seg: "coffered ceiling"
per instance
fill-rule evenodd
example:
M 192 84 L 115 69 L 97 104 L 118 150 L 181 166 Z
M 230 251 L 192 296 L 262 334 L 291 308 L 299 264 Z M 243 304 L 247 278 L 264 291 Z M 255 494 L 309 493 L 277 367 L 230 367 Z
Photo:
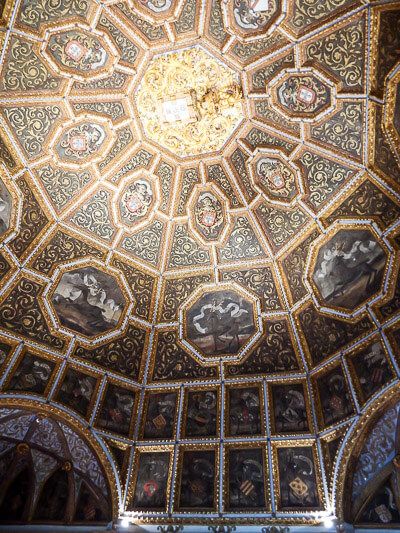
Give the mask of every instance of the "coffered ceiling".
M 400 3 L 353 0 L 290 0 L 125 0 L 22 0 L 1 2 L 3 13 L 0 92 L 0 155 L 2 162 L 0 189 L 0 351 L 2 399 L 24 399 L 24 409 L 46 402 L 59 418 L 64 413 L 83 425 L 103 450 L 120 509 L 151 522 L 165 519 L 194 521 L 235 517 L 236 521 L 316 519 L 335 510 L 335 477 L 346 432 L 377 396 L 398 383 L 400 280 L 399 274 L 400 154 Z

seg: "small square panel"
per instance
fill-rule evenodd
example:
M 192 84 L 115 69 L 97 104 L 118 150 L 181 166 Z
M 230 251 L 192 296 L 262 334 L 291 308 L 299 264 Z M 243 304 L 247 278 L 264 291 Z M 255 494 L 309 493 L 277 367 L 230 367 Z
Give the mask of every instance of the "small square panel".
M 310 425 L 308 413 L 309 407 L 307 399 L 307 394 L 303 383 L 293 383 L 289 384 L 270 384 L 270 407 L 272 427 L 273 434 L 289 434 L 304 433 L 310 431 Z
M 238 448 L 228 448 L 226 451 L 226 459 L 227 463 L 226 468 L 227 475 L 226 477 L 229 481 L 229 488 L 227 505 L 227 509 L 232 511 L 249 510 L 261 510 L 265 511 L 267 507 L 266 499 L 267 491 L 265 484 L 266 477 L 265 458 L 266 450 L 262 447 L 242 447 Z
M 319 408 L 318 412 L 319 416 L 319 423 L 322 429 L 346 419 L 354 413 L 354 408 L 351 395 L 345 375 L 340 364 L 332 367 L 331 370 L 321 372 L 312 377 L 314 391 L 317 398 Z
M 61 385 L 55 396 L 56 401 L 74 410 L 85 418 L 90 414 L 90 409 L 98 384 L 98 380 L 92 375 L 87 374 L 77 370 L 75 368 L 69 367 L 65 373 L 62 380 Z
M 5 390 L 16 392 L 28 392 L 43 395 L 48 387 L 53 375 L 56 364 L 54 361 L 43 358 L 29 352 L 26 352 L 19 361 L 5 387 Z
M 400 323 L 399 321 L 393 325 L 388 329 L 385 332 L 389 339 L 395 353 L 400 352 Z M 400 237 L 399 239 L 399 246 L 400 244 Z
M 260 386 L 255 386 L 230 386 L 226 388 L 227 402 L 226 425 L 226 433 L 230 436 L 236 436 L 241 435 L 246 436 L 263 434 L 263 419 L 261 412 L 263 409 L 261 390 Z
M 384 347 L 378 339 L 375 340 L 346 356 L 352 376 L 355 382 L 359 397 L 362 403 L 364 403 L 383 387 L 387 383 L 395 378 L 394 371 L 389 361 Z
M 193 509 L 200 510 L 213 510 L 216 506 L 216 453 L 214 449 L 192 450 L 187 449 L 182 452 L 180 460 L 180 471 L 178 492 L 177 490 L 179 510 L 189 510 Z
M 155 393 L 151 392 L 147 397 L 145 402 L 144 415 L 145 420 L 142 432 L 144 439 L 172 439 L 174 435 L 177 412 L 177 392 L 159 392 Z
M 314 450 L 312 446 L 298 446 L 296 447 L 279 447 L 275 449 L 278 466 L 278 499 L 277 504 L 279 510 L 316 510 L 321 508 L 320 489 L 318 485 L 319 476 L 318 475 Z
M 128 510 L 136 509 L 153 510 L 165 510 L 167 503 L 169 469 L 171 457 L 170 452 L 149 452 L 139 451 L 135 461 L 137 475 L 134 481 L 133 498 L 132 503 L 128 506 Z
M 121 387 L 112 383 L 108 383 L 106 388 L 96 422 L 96 426 L 104 430 L 120 434 L 127 437 L 131 435 L 133 414 L 135 413 L 135 404 L 136 396 L 135 392 L 129 389 Z
M 185 423 L 183 429 L 184 437 L 215 437 L 217 434 L 217 422 L 219 407 L 219 395 L 217 389 L 208 389 L 206 390 L 198 389 L 186 391 L 185 402 Z

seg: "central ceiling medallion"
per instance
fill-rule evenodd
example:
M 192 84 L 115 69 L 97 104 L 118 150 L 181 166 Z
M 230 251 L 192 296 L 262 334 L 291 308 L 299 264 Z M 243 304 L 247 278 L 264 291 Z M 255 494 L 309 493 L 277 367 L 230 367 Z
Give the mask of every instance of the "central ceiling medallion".
M 146 137 L 180 157 L 194 156 L 220 150 L 243 120 L 242 93 L 238 76 L 233 70 L 217 60 L 199 46 L 156 56 L 150 63 L 139 86 L 136 97 L 138 111 Z

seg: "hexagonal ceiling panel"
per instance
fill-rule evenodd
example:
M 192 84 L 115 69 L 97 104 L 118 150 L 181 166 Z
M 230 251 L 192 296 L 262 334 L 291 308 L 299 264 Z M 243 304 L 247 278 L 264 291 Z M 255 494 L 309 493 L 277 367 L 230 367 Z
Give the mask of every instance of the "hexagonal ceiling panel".
M 24 400 L 24 410 L 40 405 L 81 425 L 104 452 L 103 464 L 113 476 L 114 512 L 155 526 L 162 523 L 235 524 L 318 524 L 325 515 L 342 515 L 336 494 L 347 432 L 399 381 L 400 325 L 400 10 L 398 2 L 359 0 L 314 1 L 226 0 L 58 0 L 2 0 L 1 9 L 0 142 L 0 395 L 5 404 Z M 93 521 L 93 512 L 71 509 L 70 521 Z M 20 511 L 30 520 L 36 515 L 33 508 Z M 0 497 L 0 523 L 5 508 Z

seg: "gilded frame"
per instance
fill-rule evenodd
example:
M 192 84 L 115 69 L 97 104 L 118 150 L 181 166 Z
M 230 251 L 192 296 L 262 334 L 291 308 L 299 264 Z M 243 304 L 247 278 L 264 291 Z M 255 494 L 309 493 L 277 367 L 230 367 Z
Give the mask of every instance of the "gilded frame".
M 216 512 L 218 507 L 219 483 L 219 476 L 214 476 L 214 489 L 213 500 L 214 504 L 212 509 L 198 508 L 181 508 L 179 503 L 180 499 L 181 489 L 182 473 L 184 453 L 187 451 L 214 451 L 214 471 L 219 472 L 219 445 L 201 444 L 187 444 L 179 446 L 175 482 L 175 487 L 173 499 L 173 512 L 177 512 L 185 514 L 189 513 L 204 514 L 206 519 L 206 513 Z
M 340 359 L 338 360 L 334 360 L 324 366 L 319 370 L 311 375 L 311 385 L 314 395 L 317 420 L 320 431 L 324 431 L 353 418 L 356 412 L 356 408 L 352 393 L 352 389 L 347 375 Z M 350 400 L 352 410 L 349 414 L 330 423 L 326 423 L 325 419 L 320 395 L 318 387 L 318 378 L 325 375 L 338 368 L 340 368 L 345 380 L 345 384 Z
M 310 512 L 323 510 L 326 505 L 326 503 L 322 487 L 322 482 L 321 467 L 317 451 L 316 441 L 310 440 L 300 440 L 290 440 L 286 441 L 272 442 L 273 471 L 274 473 L 274 486 L 275 500 L 278 510 L 283 513 L 300 514 L 306 510 Z M 278 460 L 278 449 L 283 448 L 295 448 L 298 447 L 306 447 L 311 448 L 313 454 L 315 475 L 316 487 L 317 492 L 320 503 L 319 507 L 302 508 L 300 511 L 295 507 L 282 507 L 280 504 L 281 491 L 280 490 L 280 482 Z
M 300 439 L 302 435 L 312 434 L 314 431 L 314 426 L 310 403 L 310 393 L 306 379 L 292 378 L 287 380 L 276 382 L 274 381 L 268 382 L 268 406 L 270 431 L 273 436 L 286 437 L 291 436 L 295 436 Z M 302 385 L 305 404 L 306 417 L 308 425 L 308 430 L 303 430 L 295 432 L 291 431 L 277 431 L 276 426 L 275 407 L 273 391 L 272 392 L 274 386 L 287 386 L 294 385 Z
M 108 434 L 112 437 L 119 436 L 128 439 L 132 438 L 137 419 L 139 402 L 140 400 L 140 389 L 136 386 L 120 381 L 116 378 L 108 377 L 101 393 L 100 398 L 97 398 L 97 408 L 93 424 L 95 427 L 104 433 Z M 128 434 L 124 435 L 115 431 L 108 430 L 102 427 L 98 424 L 101 411 L 103 407 L 108 390 L 110 385 L 113 385 L 134 393 L 134 399 L 130 422 L 129 425 Z
M 167 512 L 169 504 L 172 487 L 172 483 L 174 450 L 173 446 L 162 445 L 160 446 L 137 446 L 135 449 L 132 471 L 133 475 L 130 480 L 126 496 L 126 508 L 130 510 L 128 512 L 134 511 L 146 515 L 146 513 L 158 515 Z M 146 509 L 132 507 L 138 478 L 140 457 L 144 454 L 161 453 L 164 452 L 169 453 L 169 465 L 167 477 L 166 505 L 164 509 L 156 508 L 147 508 Z
M 179 409 L 181 393 L 181 389 L 176 387 L 174 388 L 164 388 L 161 387 L 157 388 L 152 388 L 147 390 L 145 395 L 141 412 L 142 413 L 139 431 L 138 440 L 143 442 L 158 441 L 165 442 L 169 443 L 175 441 L 176 437 L 178 423 L 179 413 Z M 162 393 L 167 394 L 172 393 L 176 395 L 176 403 L 174 413 L 174 420 L 172 424 L 172 436 L 168 438 L 160 437 L 151 438 L 144 436 L 145 429 L 145 425 L 147 420 L 149 404 L 149 400 L 151 396 Z
M 225 435 L 230 437 L 241 438 L 245 440 L 257 436 L 261 437 L 266 435 L 266 413 L 264 399 L 263 386 L 261 382 L 246 382 L 243 383 L 231 382 L 225 386 L 224 423 Z M 260 433 L 248 434 L 231 434 L 230 427 L 230 396 L 229 391 L 232 389 L 247 389 L 254 388 L 258 389 L 259 401 L 260 429 Z
M 268 468 L 268 459 L 267 457 L 268 451 L 265 443 L 253 442 L 249 442 L 245 443 L 241 442 L 242 443 L 233 443 L 225 444 L 223 450 L 224 475 L 223 498 L 223 508 L 226 512 L 250 515 L 252 513 L 256 514 L 260 512 L 270 512 L 271 508 L 269 483 Z M 229 457 L 230 451 L 237 450 L 246 450 L 259 449 L 262 451 L 263 466 L 264 498 L 265 507 L 245 508 L 229 508 L 229 494 L 230 490 L 229 485 Z
M 374 334 L 373 336 L 363 341 L 350 351 L 344 354 L 344 358 L 347 364 L 355 389 L 357 398 L 361 405 L 365 405 L 371 398 L 376 397 L 380 394 L 382 390 L 386 388 L 391 382 L 395 381 L 397 377 L 396 372 L 388 352 L 387 348 L 380 335 Z M 392 377 L 378 388 L 370 397 L 366 397 L 362 389 L 354 362 L 354 358 L 362 351 L 369 346 L 374 343 L 374 341 L 379 343 L 383 352 L 385 359 L 392 374 Z
M 8 369 L 8 373 L 1 387 L 3 393 L 20 395 L 21 394 L 33 395 L 45 398 L 48 396 L 56 380 L 62 364 L 62 359 L 54 355 L 30 346 L 24 345 L 19 352 L 17 357 L 13 363 Z M 55 365 L 52 371 L 43 393 L 32 393 L 28 391 L 18 390 L 10 390 L 9 387 L 11 381 L 14 376 L 15 372 L 19 367 L 24 358 L 27 354 L 38 357 L 43 360 L 53 362 Z
M 180 438 L 187 440 L 191 439 L 202 440 L 207 440 L 218 439 L 220 435 L 221 423 L 221 401 L 222 391 L 220 386 L 216 385 L 199 385 L 195 386 L 186 386 L 183 392 L 184 396 L 183 408 L 181 418 Z M 198 391 L 202 392 L 211 391 L 215 391 L 217 399 L 216 416 L 216 428 L 215 435 L 195 436 L 187 435 L 187 422 L 188 410 L 189 394 Z
M 92 415 L 94 406 L 96 405 L 98 393 L 101 385 L 102 374 L 93 370 L 90 370 L 86 367 L 82 367 L 78 364 L 74 362 L 71 362 L 64 367 L 57 380 L 57 384 L 50 397 L 50 401 L 57 403 L 62 406 L 68 412 L 73 412 L 76 416 L 80 417 L 84 420 L 89 421 Z M 87 408 L 85 415 L 78 412 L 68 405 L 61 402 L 58 398 L 59 393 L 69 369 L 71 369 L 82 374 L 96 379 L 96 383 Z

